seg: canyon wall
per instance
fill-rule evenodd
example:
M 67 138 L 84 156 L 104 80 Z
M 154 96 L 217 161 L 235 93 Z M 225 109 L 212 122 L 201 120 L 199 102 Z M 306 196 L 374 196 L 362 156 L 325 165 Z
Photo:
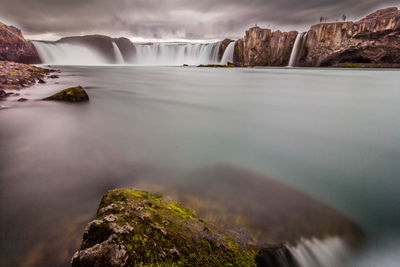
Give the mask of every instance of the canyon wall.
M 301 55 L 299 64 L 305 66 L 339 66 L 345 63 L 353 63 L 368 64 L 379 67 L 389 66 L 400 64 L 400 11 L 396 8 L 387 8 L 376 12 L 359 21 L 355 22 L 331 23 L 319 24 L 312 26 L 308 32 L 305 44 L 305 48 Z
M 299 52 L 297 66 L 339 66 L 400 67 L 400 12 L 396 7 L 384 9 L 379 10 L 356 22 L 323 23 L 312 26 L 304 36 L 305 40 L 299 43 L 302 47 Z M 235 48 L 234 63 L 239 66 L 287 66 L 294 43 L 298 32 L 273 32 L 269 29 L 262 29 L 258 27 L 254 27 L 246 31 L 245 37 L 237 41 Z
M 241 66 L 287 66 L 289 61 L 291 52 L 297 35 L 297 31 L 285 32 L 277 31 L 273 32 L 269 29 L 262 29 L 258 27 L 254 27 L 246 31 L 245 37 L 237 41 L 235 46 L 234 63 Z
M 30 42 L 25 40 L 20 30 L 13 26 L 8 26 L 0 22 L 0 60 L 5 60 L 23 63 L 40 63 L 41 61 L 37 51 L 33 44 Z

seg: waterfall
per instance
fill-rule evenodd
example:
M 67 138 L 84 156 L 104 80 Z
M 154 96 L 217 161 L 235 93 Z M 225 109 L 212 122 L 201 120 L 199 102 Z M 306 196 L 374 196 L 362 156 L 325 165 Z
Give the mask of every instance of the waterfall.
M 301 51 L 303 50 L 307 36 L 307 32 L 302 32 L 304 33 L 299 33 L 296 38 L 291 54 L 288 67 L 295 67 L 299 59 L 299 56 L 301 56 Z
M 98 52 L 83 45 L 79 45 L 62 43 L 42 42 L 40 41 L 33 41 L 34 45 L 37 50 L 42 61 L 47 64 L 64 65 L 91 65 L 108 64 L 109 62 Z
M 116 65 L 117 64 L 124 64 L 124 61 L 123 56 L 119 48 L 115 42 L 112 42 L 115 58 Z
M 299 267 L 329 267 L 342 266 L 344 260 L 348 257 L 350 252 L 348 247 L 344 241 L 338 237 L 330 237 L 323 240 L 315 239 L 317 238 L 307 239 L 301 239 L 299 243 L 295 246 L 288 245 L 287 248 Z
M 233 63 L 234 51 L 235 45 L 235 41 L 230 43 L 229 44 L 226 48 L 223 55 L 220 63 L 226 65 L 229 61 L 229 63 Z
M 163 43 L 141 44 L 135 44 L 136 50 L 136 58 L 135 63 L 142 65 L 178 65 L 187 64 L 191 65 L 206 64 L 214 64 L 218 63 L 218 55 L 221 42 L 216 42 L 214 43 L 197 44 L 191 43 Z

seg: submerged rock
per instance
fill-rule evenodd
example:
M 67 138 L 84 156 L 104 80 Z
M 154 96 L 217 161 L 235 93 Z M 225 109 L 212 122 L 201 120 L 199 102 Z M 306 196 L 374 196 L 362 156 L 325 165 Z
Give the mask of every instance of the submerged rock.
M 157 266 L 161 265 L 167 266 L 255 266 L 256 249 L 251 248 L 241 241 L 240 234 L 227 233 L 197 217 L 195 213 L 176 202 L 164 200 L 162 195 L 127 189 L 117 189 L 107 192 L 101 202 L 97 214 L 97 219 L 88 224 L 80 250 L 73 255 L 72 266 Z
M 86 92 L 81 86 L 76 86 L 78 87 L 73 87 L 66 89 L 63 90 L 51 96 L 44 99 L 42 100 L 54 100 L 58 101 L 77 102 L 82 102 L 89 101 L 89 97 Z

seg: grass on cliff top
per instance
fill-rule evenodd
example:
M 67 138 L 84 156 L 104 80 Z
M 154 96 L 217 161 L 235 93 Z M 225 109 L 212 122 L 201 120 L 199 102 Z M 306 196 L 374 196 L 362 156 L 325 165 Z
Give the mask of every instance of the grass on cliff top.
M 164 200 L 162 194 L 151 194 L 147 192 L 128 189 L 114 189 L 104 196 L 98 211 L 98 219 L 102 219 L 107 215 L 112 214 L 117 216 L 117 224 L 123 226 L 128 224 L 135 229 L 129 234 L 124 234 L 119 237 L 125 246 L 129 255 L 128 266 L 256 266 L 255 262 L 256 250 L 240 248 L 233 238 L 219 231 L 212 225 L 206 223 L 202 220 L 191 210 L 176 202 Z M 103 212 L 104 208 L 116 203 L 122 209 Z

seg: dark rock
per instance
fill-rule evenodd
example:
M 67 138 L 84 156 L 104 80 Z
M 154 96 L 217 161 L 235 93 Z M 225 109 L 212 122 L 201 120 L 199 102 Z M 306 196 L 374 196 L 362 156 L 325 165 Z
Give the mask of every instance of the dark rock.
M 225 39 L 221 42 L 221 44 L 219 50 L 218 57 L 219 55 L 219 60 L 221 60 L 226 49 L 229 44 L 234 41 L 234 40 L 227 38 Z
M 30 41 L 26 41 L 23 36 L 20 30 L 13 26 L 7 26 L 0 22 L 0 60 L 6 60 L 18 62 L 23 63 L 31 63 L 29 64 L 41 63 L 39 55 L 34 45 Z
M 51 79 L 55 79 L 60 77 L 57 75 L 51 75 L 49 76 Z
M 6 92 L 4 90 L 0 89 L 0 98 L 6 97 Z
M 133 44 L 129 39 L 125 38 L 116 38 L 114 39 L 110 37 L 103 35 L 87 35 L 83 36 L 78 36 L 66 37 L 61 39 L 56 42 L 59 43 L 64 43 L 85 45 L 86 46 L 96 50 L 107 59 L 111 63 L 115 63 L 116 59 L 112 42 L 115 42 L 119 48 L 126 62 L 132 62 L 135 54 L 136 50 Z
M 186 64 L 183 64 L 183 67 L 188 67 L 190 65 Z
M 134 63 L 136 53 L 136 49 L 132 42 L 129 39 L 122 37 L 118 38 L 114 38 L 113 40 L 116 44 L 120 50 L 126 63 Z
M 25 98 L 24 98 L 20 98 L 19 97 L 18 102 L 25 102 L 29 100 Z
M 47 83 L 42 79 L 38 79 L 38 83 L 42 84 Z
M 78 87 L 74 87 L 66 89 L 65 89 L 51 96 L 44 99 L 42 100 L 54 100 L 58 101 L 75 102 L 82 102 L 89 101 L 89 97 L 86 92 L 81 86 L 76 86 Z

